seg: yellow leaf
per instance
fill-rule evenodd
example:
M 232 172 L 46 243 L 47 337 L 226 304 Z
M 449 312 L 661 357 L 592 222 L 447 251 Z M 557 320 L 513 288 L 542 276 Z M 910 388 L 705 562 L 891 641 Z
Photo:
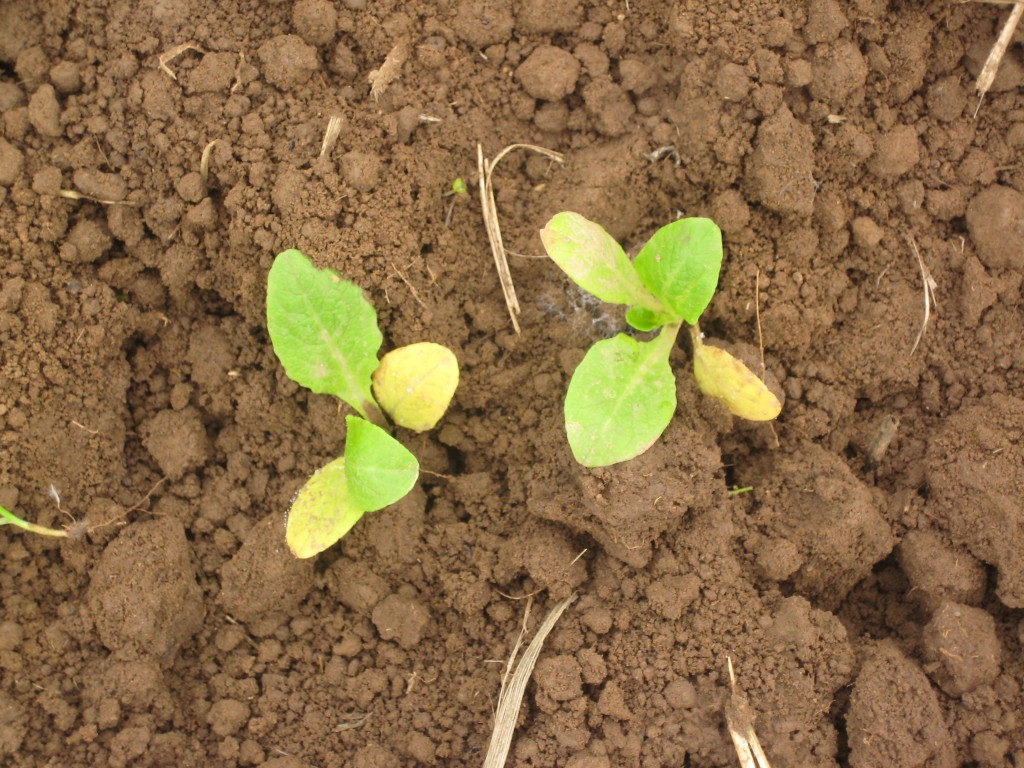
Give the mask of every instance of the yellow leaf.
M 694 372 L 698 385 L 703 392 L 722 401 L 733 414 L 753 421 L 767 421 L 775 418 L 781 412 L 781 404 L 777 398 L 755 374 L 739 360 L 722 349 L 698 342 L 694 346 Z
M 298 492 L 287 515 L 286 526 L 286 541 L 289 548 L 297 558 L 312 557 L 330 547 L 347 533 L 363 515 L 364 511 L 358 508 L 350 497 L 345 470 L 345 458 L 341 457 L 330 462 L 315 473 Z
M 380 406 L 396 424 L 418 432 L 426 431 L 434 427 L 445 413 L 458 385 L 459 371 L 456 357 L 447 347 L 429 342 L 421 342 L 393 350 L 384 356 L 372 377 L 374 394 Z

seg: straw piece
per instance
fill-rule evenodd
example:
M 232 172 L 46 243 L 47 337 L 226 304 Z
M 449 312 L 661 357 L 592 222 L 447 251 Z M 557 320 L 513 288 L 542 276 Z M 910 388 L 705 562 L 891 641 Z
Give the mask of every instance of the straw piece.
M 504 297 L 515 332 L 520 333 L 518 318 L 520 308 L 516 295 L 507 260 L 507 256 L 502 240 L 492 182 L 493 173 L 499 161 L 513 149 L 527 149 L 541 154 L 558 163 L 564 163 L 564 156 L 558 152 L 534 145 L 517 143 L 507 146 L 498 153 L 492 161 L 488 161 L 483 154 L 482 146 L 478 142 L 478 172 L 482 214 Z

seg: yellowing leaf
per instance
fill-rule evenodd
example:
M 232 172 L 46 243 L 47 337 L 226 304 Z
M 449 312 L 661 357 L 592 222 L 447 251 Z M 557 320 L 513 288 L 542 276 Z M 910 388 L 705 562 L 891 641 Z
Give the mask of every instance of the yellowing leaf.
M 357 506 L 350 496 L 345 468 L 345 458 L 341 457 L 330 462 L 315 473 L 298 492 L 287 515 L 286 526 L 286 541 L 290 550 L 297 558 L 309 558 L 327 549 L 345 535 L 364 515 L 364 511 Z
M 777 398 L 757 376 L 744 364 L 725 350 L 704 344 L 696 339 L 694 347 L 694 372 L 698 385 L 703 392 L 722 401 L 733 414 L 753 421 L 767 421 L 775 418 L 781 412 L 781 404 Z
M 372 377 L 374 393 L 380 406 L 396 424 L 418 432 L 432 429 L 445 413 L 458 385 L 459 375 L 458 364 L 454 354 L 444 346 L 429 342 L 420 342 L 393 350 L 384 356 Z

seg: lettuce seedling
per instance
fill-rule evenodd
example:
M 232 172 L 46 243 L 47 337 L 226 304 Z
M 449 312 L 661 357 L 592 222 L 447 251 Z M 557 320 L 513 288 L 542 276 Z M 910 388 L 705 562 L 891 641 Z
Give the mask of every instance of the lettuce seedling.
M 273 350 L 290 378 L 314 392 L 335 395 L 359 414 L 346 416 L 347 433 L 344 454 L 318 470 L 298 492 L 288 513 L 286 527 L 287 545 L 298 558 L 310 558 L 337 542 L 368 512 L 376 511 L 399 501 L 414 487 L 420 469 L 415 456 L 388 432 L 385 411 L 396 424 L 418 432 L 433 428 L 447 409 L 458 383 L 458 364 L 451 350 L 426 341 L 393 350 L 378 361 L 377 355 L 382 342 L 376 312 L 359 287 L 330 270 L 317 268 L 302 252 L 292 249 L 278 254 L 268 276 L 267 319 Z
M 68 538 L 72 536 L 67 529 L 56 529 L 38 525 L 24 520 L 0 505 L 0 526 L 7 525 L 13 525 L 24 530 L 41 535 L 52 537 L 59 537 Z
M 753 372 L 725 350 L 705 344 L 698 323 L 717 287 L 722 258 L 721 231 L 707 218 L 683 218 L 660 228 L 631 261 L 619 243 L 600 226 L 571 211 L 556 214 L 539 234 L 549 256 L 577 285 L 604 302 L 627 305 L 626 322 L 639 332 L 659 330 L 655 338 L 644 342 L 625 334 L 594 343 L 574 372 L 567 391 L 564 408 L 567 437 L 576 461 L 588 467 L 606 466 L 634 458 L 648 449 L 666 429 L 676 409 L 676 388 L 669 357 L 683 323 L 689 326 L 693 342 L 694 372 L 700 390 L 721 400 L 734 414 L 753 420 L 771 420 L 779 414 L 782 405 Z

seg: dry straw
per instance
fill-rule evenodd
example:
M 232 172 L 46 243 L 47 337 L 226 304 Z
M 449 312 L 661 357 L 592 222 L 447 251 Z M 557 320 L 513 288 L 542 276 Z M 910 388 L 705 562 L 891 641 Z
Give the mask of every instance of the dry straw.
M 576 600 L 577 595 L 573 594 L 554 605 L 535 634 L 517 666 L 515 662 L 525 636 L 531 601 L 528 600 L 523 620 L 523 626 L 508 660 L 499 695 L 494 729 L 482 768 L 503 768 L 509 751 L 524 693 L 545 639 L 567 607 Z
M 492 253 L 508 310 L 516 333 L 520 332 L 518 317 L 520 310 L 507 260 L 507 253 L 502 240 L 496 203 L 494 196 L 492 175 L 497 165 L 504 156 L 515 149 L 526 149 L 541 154 L 558 163 L 564 163 L 564 156 L 558 152 L 534 145 L 517 143 L 505 147 L 490 161 L 484 157 L 482 147 L 478 143 L 478 170 L 481 205 L 481 209 Z
M 991 4 L 1006 5 L 1012 5 L 1013 8 L 989 54 L 976 82 L 976 89 L 979 95 L 978 106 L 975 111 L 975 117 L 985 95 L 992 86 L 1000 64 L 1012 39 L 1017 26 L 1024 12 L 1024 2 L 1017 2 L 1013 0 L 974 0 Z
M 390 85 L 400 77 L 402 68 L 411 51 L 411 42 L 404 37 L 390 50 L 380 68 L 371 72 L 368 77 L 371 87 L 370 95 L 376 102 L 384 94 Z
M 750 707 L 745 694 L 737 686 L 731 657 L 727 657 L 727 664 L 730 683 L 730 695 L 725 707 L 726 723 L 742 768 L 772 768 L 760 744 L 754 729 L 754 715 Z

